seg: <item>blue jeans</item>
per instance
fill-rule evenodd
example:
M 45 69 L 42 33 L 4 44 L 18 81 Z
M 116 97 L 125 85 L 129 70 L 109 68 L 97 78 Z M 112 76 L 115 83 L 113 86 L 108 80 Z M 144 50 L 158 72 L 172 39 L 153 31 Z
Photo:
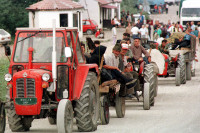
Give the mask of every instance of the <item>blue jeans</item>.
M 132 37 L 133 39 L 138 38 L 138 35 L 137 34 L 133 34 Z

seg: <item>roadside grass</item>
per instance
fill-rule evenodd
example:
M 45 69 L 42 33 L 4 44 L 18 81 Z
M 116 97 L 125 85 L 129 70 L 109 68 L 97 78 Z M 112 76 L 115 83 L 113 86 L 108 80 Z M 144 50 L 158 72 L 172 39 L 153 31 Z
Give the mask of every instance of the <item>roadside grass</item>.
M 4 79 L 4 75 L 7 73 L 8 73 L 9 62 L 7 58 L 1 58 L 0 61 L 0 100 L 5 100 L 6 94 L 6 87 L 7 83 Z

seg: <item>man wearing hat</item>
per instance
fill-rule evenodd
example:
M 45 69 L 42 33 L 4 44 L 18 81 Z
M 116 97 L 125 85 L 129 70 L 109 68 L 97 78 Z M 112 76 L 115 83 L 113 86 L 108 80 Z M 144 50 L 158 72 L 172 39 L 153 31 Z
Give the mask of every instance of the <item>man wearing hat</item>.
M 140 38 L 135 38 L 134 41 L 134 45 L 131 46 L 131 50 L 133 54 L 134 61 L 143 61 L 144 60 L 148 65 L 151 61 L 151 57 L 149 53 L 145 50 L 143 46 L 140 45 Z M 146 55 L 144 56 L 146 57 L 142 57 L 142 54 Z

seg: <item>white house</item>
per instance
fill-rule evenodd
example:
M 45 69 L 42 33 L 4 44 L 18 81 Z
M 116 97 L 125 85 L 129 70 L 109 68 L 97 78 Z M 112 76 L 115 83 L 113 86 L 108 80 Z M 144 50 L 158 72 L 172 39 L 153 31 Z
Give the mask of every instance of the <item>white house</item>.
M 119 20 L 121 16 L 120 13 L 120 2 L 121 4 L 122 0 L 79 0 L 79 3 L 84 6 L 85 10 L 83 12 L 83 19 L 91 19 L 97 22 L 97 23 L 100 29 L 101 28 L 110 27 L 111 23 L 111 18 L 112 20 L 116 15 Z
M 30 7 L 26 8 L 29 12 L 29 27 L 42 28 L 51 28 L 52 26 L 52 20 L 55 19 L 56 19 L 56 27 L 77 27 L 79 30 L 79 35 L 81 38 L 83 34 L 82 25 L 82 15 L 83 9 L 84 7 L 78 3 L 71 0 L 44 0 L 42 1 L 41 1 L 29 6 Z

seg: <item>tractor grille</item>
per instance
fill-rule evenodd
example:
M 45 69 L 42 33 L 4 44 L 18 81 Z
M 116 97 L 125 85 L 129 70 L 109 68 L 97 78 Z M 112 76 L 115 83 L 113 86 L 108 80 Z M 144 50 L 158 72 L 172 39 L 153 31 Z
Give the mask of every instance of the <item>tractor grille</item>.
M 35 97 L 35 80 L 30 78 L 25 79 L 21 78 L 20 78 L 16 80 L 17 97 L 20 98 L 25 98 L 25 93 L 26 95 L 27 98 L 34 97 Z M 26 93 L 25 91 L 26 89 Z
M 33 79 L 26 79 L 26 93 L 27 97 L 35 97 L 35 80 Z
M 22 78 L 16 80 L 17 94 L 18 99 L 19 98 L 23 98 L 24 96 L 24 79 Z

